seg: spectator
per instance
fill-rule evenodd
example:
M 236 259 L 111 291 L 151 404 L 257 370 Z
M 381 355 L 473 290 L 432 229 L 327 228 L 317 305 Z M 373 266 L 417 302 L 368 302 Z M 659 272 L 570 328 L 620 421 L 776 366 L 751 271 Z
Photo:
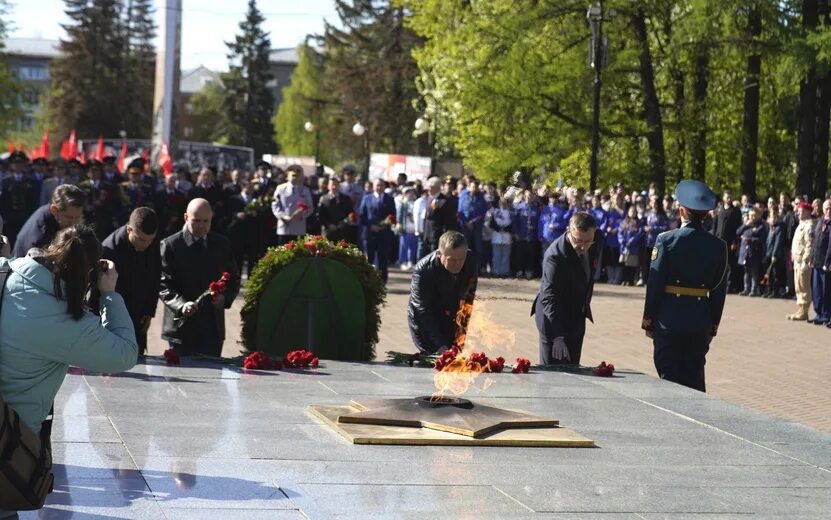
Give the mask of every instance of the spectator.
M 509 201 L 503 198 L 498 201 L 499 207 L 489 210 L 489 219 L 488 224 L 492 231 L 492 247 L 493 253 L 492 268 L 492 272 L 495 276 L 502 277 L 507 277 L 510 273 L 510 264 L 512 237 L 513 217 Z
M 787 319 L 797 321 L 807 321 L 812 300 L 811 295 L 811 279 L 812 273 L 811 260 L 813 245 L 813 233 L 815 225 L 812 216 L 812 205 L 806 201 L 798 204 L 799 212 L 799 224 L 795 230 L 791 248 L 792 261 L 794 266 L 794 287 L 797 300 L 797 311 L 787 317 Z
M 624 194 L 619 190 L 613 197 L 613 206 L 609 211 L 607 217 L 605 231 L 605 239 L 603 251 L 603 263 L 606 270 L 608 283 L 615 285 L 621 285 L 623 278 L 623 268 L 620 262 L 620 244 L 618 236 L 618 229 L 622 220 L 626 217 L 626 212 L 624 202 Z
M 357 245 L 357 214 L 353 206 L 352 199 L 339 190 L 340 182 L 338 178 L 333 176 L 327 180 L 327 193 L 320 197 L 318 205 L 318 219 L 320 223 L 322 234 L 329 240 L 335 242 L 342 240 Z M 354 214 L 354 223 L 349 217 Z
M 623 274 L 622 285 L 634 285 L 636 273 L 640 264 L 640 255 L 644 245 L 644 233 L 638 213 L 637 207 L 633 205 L 629 207 L 626 218 L 621 223 L 618 232 L 618 238 L 620 246 L 620 262 L 623 267 Z
M 756 297 L 761 295 L 760 288 L 762 259 L 764 255 L 764 246 L 766 242 L 766 229 L 765 224 L 760 218 L 761 212 L 756 208 L 751 208 L 745 224 L 737 230 L 736 235 L 741 241 L 738 260 L 738 264 L 744 268 L 744 290 L 739 295 Z
M 546 204 L 540 210 L 538 230 L 538 238 L 541 243 L 541 247 L 543 254 L 553 242 L 561 236 L 566 231 L 568 224 L 567 211 L 561 207 L 557 197 L 549 197 Z
M 647 212 L 644 224 L 644 232 L 646 240 L 646 246 L 640 256 L 640 276 L 637 285 L 641 286 L 647 282 L 650 263 L 653 249 L 657 240 L 657 236 L 669 229 L 669 220 L 665 214 L 663 202 L 657 196 L 653 196 L 650 200 L 650 208 Z
M 359 213 L 360 222 L 366 241 L 366 253 L 369 261 L 374 264 L 379 271 L 383 282 L 387 282 L 388 275 L 389 253 L 393 243 L 394 236 L 391 228 L 391 224 L 387 223 L 396 213 L 395 204 L 391 196 L 385 193 L 386 182 L 377 178 L 373 183 L 373 191 L 363 199 Z
M 122 298 L 115 290 L 118 278 L 116 267 L 112 262 L 100 260 L 101 247 L 92 230 L 84 226 L 73 226 L 60 231 L 39 258 L 24 257 L 8 260 L 8 246 L 1 251 L 0 267 L 10 269 L 2 296 L 3 300 L 0 324 L 0 394 L 8 405 L 17 412 L 22 422 L 48 445 L 51 422 L 46 420 L 71 365 L 90 371 L 114 373 L 130 369 L 135 365 L 137 356 L 136 340 L 130 318 Z M 100 317 L 84 309 L 84 298 L 91 284 L 96 285 L 100 295 L 100 307 L 105 310 Z M 2 518 L 17 518 L 16 513 L 0 512 Z
M 277 220 L 277 238 L 278 245 L 283 245 L 306 234 L 307 230 L 306 225 L 307 218 L 313 208 L 313 204 L 310 191 L 304 184 L 304 175 L 302 166 L 292 165 L 287 168 L 287 182 L 276 188 L 272 205 L 272 211 Z
M 458 214 L 459 228 L 465 236 L 468 243 L 480 262 L 479 271 L 483 272 L 485 257 L 484 253 L 483 234 L 484 220 L 489 206 L 481 190 L 479 181 L 471 177 L 466 188 L 460 195 L 458 205 Z
M 811 262 L 813 267 L 812 278 L 812 287 L 813 303 L 816 316 L 808 322 L 819 325 L 831 325 L 831 285 L 828 273 L 831 269 L 831 248 L 829 244 L 831 232 L 831 198 L 823 203 L 822 208 L 823 213 L 814 226 Z
M 52 195 L 57 187 L 66 184 L 72 184 L 72 182 L 67 176 L 67 166 L 63 159 L 56 159 L 53 163 L 53 176 L 44 179 L 40 190 L 39 206 L 48 205 L 52 199 Z
M 398 259 L 402 270 L 411 270 L 415 265 L 418 260 L 418 240 L 415 233 L 415 211 L 416 194 L 414 188 L 405 188 L 402 193 L 403 198 L 398 209 L 399 251 Z
M 767 222 L 767 235 L 765 247 L 765 253 L 763 266 L 765 270 L 765 298 L 774 298 L 783 297 L 785 290 L 786 273 L 785 264 L 785 252 L 786 232 L 778 208 L 778 203 L 774 201 L 769 207 L 769 212 Z
M 441 180 L 437 177 L 430 177 L 427 182 L 427 194 L 424 231 L 425 251 L 429 253 L 438 249 L 438 240 L 447 230 L 455 230 L 457 227 L 456 208 L 453 202 L 446 194 L 441 192 Z
M 728 292 L 733 293 L 738 293 L 742 284 L 742 279 L 741 272 L 738 267 L 738 246 L 737 231 L 743 222 L 742 214 L 739 208 L 735 207 L 731 190 L 727 189 L 723 192 L 722 204 L 717 211 L 715 217 L 713 234 L 724 241 L 728 246 L 728 261 L 730 277 L 728 288 Z

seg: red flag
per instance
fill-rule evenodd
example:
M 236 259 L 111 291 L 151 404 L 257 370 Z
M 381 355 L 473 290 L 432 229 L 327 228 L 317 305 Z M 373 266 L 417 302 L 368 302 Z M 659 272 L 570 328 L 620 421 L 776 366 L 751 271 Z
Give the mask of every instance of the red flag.
M 172 159 L 169 153 L 168 147 L 167 143 L 163 142 L 160 148 L 157 158 L 157 165 L 161 168 L 165 175 L 169 175 L 173 170 Z
M 67 156 L 68 154 L 67 160 L 74 159 L 78 157 L 78 149 L 77 145 L 76 132 L 74 128 L 70 134 L 68 144 Z
M 117 163 L 117 167 L 120 172 L 124 172 L 127 166 L 125 163 L 128 151 L 127 144 L 126 140 L 122 140 L 122 144 L 120 152 Z
M 69 143 L 67 140 L 63 140 L 61 143 L 60 153 L 60 157 L 65 160 L 68 161 L 72 159 L 73 157 L 69 153 Z
M 11 139 L 7 139 L 7 149 L 10 154 L 14 152 L 15 151 L 15 147 L 14 144 Z
M 93 155 L 92 159 L 103 162 L 105 155 L 103 140 L 103 136 L 99 136 L 98 144 L 96 150 Z
M 49 131 L 50 129 L 46 128 L 42 137 L 40 148 L 41 148 L 41 156 L 46 159 L 49 160 L 51 156 L 50 150 Z
M 87 162 L 87 156 L 86 151 L 82 151 L 78 157 L 79 162 L 83 165 L 85 165 Z

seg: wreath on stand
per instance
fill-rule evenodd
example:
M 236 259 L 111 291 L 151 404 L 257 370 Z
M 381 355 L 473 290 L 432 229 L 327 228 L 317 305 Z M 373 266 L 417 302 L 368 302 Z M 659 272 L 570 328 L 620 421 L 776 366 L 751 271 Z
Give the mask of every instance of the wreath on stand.
M 260 314 L 261 298 L 269 283 L 277 274 L 296 260 L 314 258 L 325 258 L 342 264 L 354 274 L 363 290 L 363 299 L 365 315 L 365 331 L 358 360 L 370 360 L 374 358 L 380 324 L 380 308 L 386 298 L 386 289 L 378 273 L 358 248 L 344 241 L 334 243 L 318 235 L 307 235 L 285 245 L 269 248 L 250 275 L 243 291 L 245 302 L 241 312 L 242 322 L 242 344 L 247 353 L 262 350 L 257 347 L 257 330 Z

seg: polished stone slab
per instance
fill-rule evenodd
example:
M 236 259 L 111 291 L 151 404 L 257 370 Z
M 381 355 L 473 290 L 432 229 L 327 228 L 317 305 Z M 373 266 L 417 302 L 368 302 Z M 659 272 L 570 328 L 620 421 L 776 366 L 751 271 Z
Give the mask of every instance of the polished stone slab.
M 21 514 L 22 518 L 253 519 L 412 519 L 457 517 L 482 519 L 537 518 L 593 520 L 650 519 L 827 518 L 831 505 L 831 435 L 793 424 L 642 374 L 626 372 L 610 379 L 556 372 L 487 375 L 465 396 L 483 405 L 513 409 L 551 418 L 595 441 L 596 449 L 405 446 L 362 446 L 349 443 L 306 411 L 309 405 L 340 406 L 352 400 L 391 399 L 429 394 L 434 390 L 432 370 L 379 364 L 325 362 L 319 371 L 255 372 L 197 361 L 171 368 L 153 360 L 124 374 L 95 374 L 71 371 L 56 401 L 54 444 L 56 487 L 44 511 Z

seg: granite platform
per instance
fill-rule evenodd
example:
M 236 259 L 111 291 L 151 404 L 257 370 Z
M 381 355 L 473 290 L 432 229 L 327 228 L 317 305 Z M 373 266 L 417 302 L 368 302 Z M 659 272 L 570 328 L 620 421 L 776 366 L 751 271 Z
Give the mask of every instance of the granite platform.
M 593 439 L 597 448 L 536 448 L 369 446 L 351 444 L 306 411 L 309 404 L 341 406 L 353 399 L 414 397 L 433 391 L 430 369 L 324 361 L 317 371 L 257 372 L 199 362 L 172 368 L 154 360 L 118 375 L 69 373 L 58 397 L 53 442 L 56 466 L 56 488 L 42 512 L 21 514 L 21 518 L 125 519 L 376 519 L 417 518 L 512 519 L 831 519 L 831 434 L 781 420 L 642 374 L 627 371 L 607 379 L 559 372 L 490 375 L 491 383 L 474 388 L 465 396 L 479 403 L 559 418 L 560 424 Z

